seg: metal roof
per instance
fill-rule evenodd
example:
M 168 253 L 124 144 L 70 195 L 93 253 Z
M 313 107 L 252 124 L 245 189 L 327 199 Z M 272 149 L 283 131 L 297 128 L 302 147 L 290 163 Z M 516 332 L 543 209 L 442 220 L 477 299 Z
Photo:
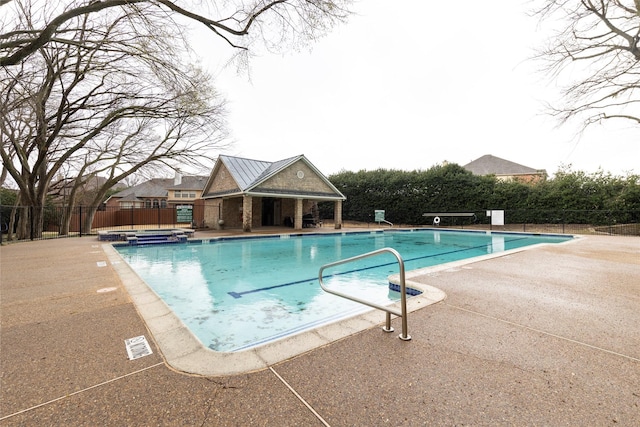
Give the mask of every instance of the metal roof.
M 329 200 L 347 199 L 317 168 L 306 159 L 304 154 L 273 162 L 256 160 L 230 156 L 220 155 L 204 190 L 203 198 L 217 197 L 241 194 L 264 195 L 270 194 L 284 196 L 297 195 Z M 281 189 L 277 190 L 259 189 L 259 186 L 291 165 L 300 160 L 304 162 L 313 172 L 327 184 L 331 191 L 327 192 L 321 192 Z M 210 187 L 216 173 L 220 169 L 220 165 L 224 165 L 238 187 L 237 189 L 213 190 Z
M 223 162 L 227 168 L 227 169 L 236 181 L 241 191 L 249 187 L 253 181 L 272 164 L 270 162 L 247 159 L 243 158 L 219 155 L 219 160 Z
M 243 158 L 220 155 L 219 158 L 225 165 L 230 173 L 236 181 L 241 191 L 245 191 L 255 185 L 263 181 L 302 156 L 298 156 L 274 162 L 255 160 Z

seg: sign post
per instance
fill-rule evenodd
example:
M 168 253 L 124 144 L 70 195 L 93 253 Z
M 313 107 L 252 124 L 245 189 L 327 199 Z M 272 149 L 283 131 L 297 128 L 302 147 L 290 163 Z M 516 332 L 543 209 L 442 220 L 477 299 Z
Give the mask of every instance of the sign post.
M 381 222 L 383 222 L 390 225 L 392 228 L 393 224 L 385 219 L 385 210 L 375 210 L 374 213 L 375 213 L 374 217 L 379 226 Z

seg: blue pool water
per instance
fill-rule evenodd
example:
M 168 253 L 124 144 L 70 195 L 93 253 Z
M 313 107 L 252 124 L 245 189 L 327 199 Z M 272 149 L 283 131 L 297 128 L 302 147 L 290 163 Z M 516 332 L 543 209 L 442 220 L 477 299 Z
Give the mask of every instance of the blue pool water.
M 171 308 L 205 345 L 216 351 L 234 351 L 254 346 L 365 311 L 370 308 L 321 291 L 318 281 L 318 271 L 323 265 L 386 247 L 392 247 L 401 254 L 407 271 L 540 243 L 559 243 L 572 238 L 561 236 L 427 230 L 324 234 L 207 240 L 178 245 L 116 246 L 121 255 L 134 270 Z M 398 265 L 392 254 L 385 254 L 326 270 L 323 280 L 329 286 L 383 305 L 399 300 L 399 293 L 389 289 L 387 276 L 398 273 Z

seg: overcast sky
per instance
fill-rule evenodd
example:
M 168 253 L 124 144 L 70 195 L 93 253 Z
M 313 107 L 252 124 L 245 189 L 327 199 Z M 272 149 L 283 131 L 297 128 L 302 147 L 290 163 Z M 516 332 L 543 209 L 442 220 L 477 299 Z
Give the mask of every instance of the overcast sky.
M 216 76 L 215 85 L 228 101 L 228 123 L 235 145 L 223 154 L 273 161 L 303 154 L 326 176 L 340 171 L 374 170 L 379 168 L 409 170 L 426 169 L 446 161 L 464 165 L 486 153 L 554 174 L 562 164 L 590 173 L 599 169 L 616 174 L 640 173 L 640 143 L 637 130 L 625 122 L 590 129 L 579 139 L 574 138 L 578 127 L 566 125 L 558 130 L 555 120 L 543 114 L 543 102 L 552 100 L 559 95 L 554 83 L 535 71 L 540 65 L 528 59 L 545 38 L 535 18 L 526 16 L 527 4 L 517 0 L 430 2 L 422 0 L 365 0 L 353 6 L 357 15 L 306 50 L 279 55 L 266 53 L 251 59 L 251 80 L 221 65 L 229 54 L 215 54 L 207 41 L 198 48 L 204 62 Z

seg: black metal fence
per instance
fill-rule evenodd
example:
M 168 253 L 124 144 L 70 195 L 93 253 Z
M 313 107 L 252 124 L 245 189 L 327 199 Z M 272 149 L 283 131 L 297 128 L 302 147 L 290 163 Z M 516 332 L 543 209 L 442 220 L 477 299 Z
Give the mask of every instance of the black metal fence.
M 41 225 L 35 223 L 34 208 L 26 207 L 0 206 L 0 242 L 59 238 L 98 234 L 99 230 L 133 230 L 155 228 L 188 227 L 201 227 L 204 223 L 204 208 L 202 204 L 194 204 L 192 212 L 175 207 L 122 209 L 116 207 L 99 209 L 91 219 L 88 207 L 76 207 L 70 213 L 63 207 L 44 207 Z M 568 210 L 504 210 L 504 225 L 493 225 L 487 210 L 475 212 L 473 216 L 462 217 L 442 215 L 439 219 L 437 226 L 451 228 L 498 230 L 535 233 L 590 234 L 626 236 L 640 236 L 640 211 Z M 433 218 L 425 218 L 425 223 L 410 226 L 434 226 Z
M 48 206 L 38 212 L 38 208 L 30 207 L 20 207 L 0 205 L 0 242 L 27 240 L 36 240 L 94 235 L 103 230 L 131 230 L 157 228 L 190 227 L 202 223 L 202 209 L 192 207 L 188 209 L 184 207 L 167 207 L 120 209 L 119 207 L 105 208 L 93 211 L 86 207 L 76 207 L 70 210 L 64 207 Z
M 586 234 L 629 236 L 640 236 L 640 211 L 579 210 L 504 210 L 504 218 L 503 225 L 493 225 L 489 211 L 478 211 L 471 217 L 463 217 L 442 215 L 439 219 L 438 227 L 469 228 L 537 233 Z M 433 218 L 429 218 L 429 222 L 424 225 L 433 225 Z

